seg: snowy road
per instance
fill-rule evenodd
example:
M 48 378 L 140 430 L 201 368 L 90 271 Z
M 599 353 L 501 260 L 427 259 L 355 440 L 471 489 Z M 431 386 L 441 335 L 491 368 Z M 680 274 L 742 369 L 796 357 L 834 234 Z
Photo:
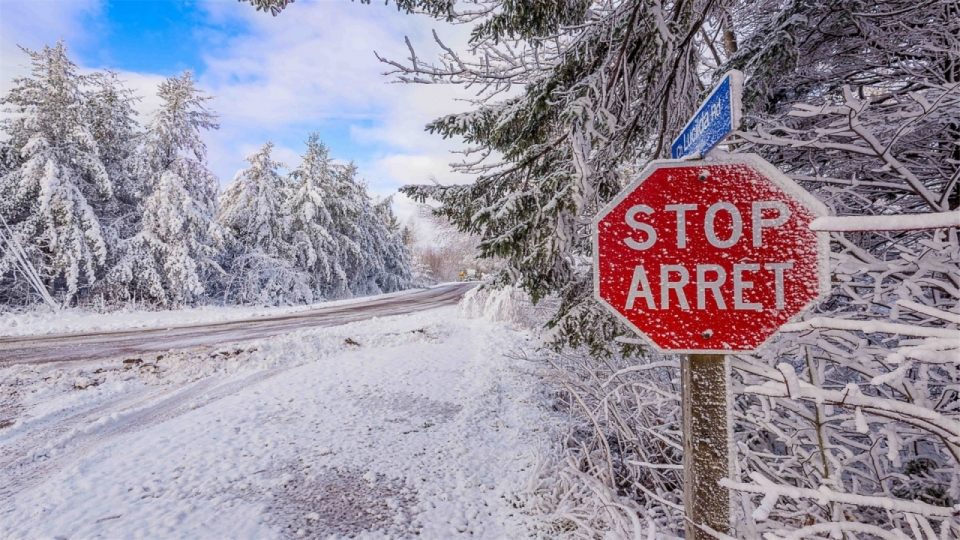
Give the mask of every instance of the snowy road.
M 0 538 L 517 538 L 534 536 L 544 528 L 528 493 L 541 479 L 540 456 L 551 453 L 555 418 L 530 363 L 515 355 L 528 346 L 528 336 L 503 324 L 462 318 L 453 306 L 294 332 L 219 347 L 202 347 L 139 358 L 67 363 L 21 364 L 0 368 Z M 452 287 L 421 301 L 440 303 L 460 289 Z M 395 309 L 413 310 L 419 302 L 396 304 Z
M 455 304 L 467 290 L 475 287 L 477 283 L 451 283 L 423 290 L 416 290 L 379 297 L 371 297 L 360 301 L 286 314 L 231 321 L 147 329 L 79 333 L 62 335 L 0 337 L 0 367 L 13 364 L 55 362 L 111 358 L 197 346 L 236 342 L 278 335 L 305 328 L 327 327 L 370 318 L 409 313 Z

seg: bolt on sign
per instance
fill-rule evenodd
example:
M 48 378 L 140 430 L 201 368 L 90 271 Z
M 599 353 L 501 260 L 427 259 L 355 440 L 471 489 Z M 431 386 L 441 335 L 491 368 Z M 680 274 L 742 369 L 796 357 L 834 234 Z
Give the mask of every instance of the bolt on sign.
M 722 353 L 755 351 L 776 333 L 779 327 L 811 307 L 829 292 L 828 235 L 809 230 L 810 221 L 827 214 L 826 207 L 769 163 L 754 154 L 741 154 L 717 161 L 655 161 L 597 216 L 594 232 L 595 296 L 662 353 Z

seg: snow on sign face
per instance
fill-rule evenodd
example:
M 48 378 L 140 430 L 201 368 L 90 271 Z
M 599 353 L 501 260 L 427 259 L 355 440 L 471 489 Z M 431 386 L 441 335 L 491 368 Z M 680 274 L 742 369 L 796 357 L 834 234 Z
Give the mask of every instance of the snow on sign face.
M 829 291 L 828 235 L 810 230 L 810 222 L 827 213 L 825 206 L 759 156 L 744 154 L 723 161 L 697 162 L 658 161 L 650 165 L 624 192 L 598 215 L 594 231 L 595 297 L 662 352 L 704 353 L 753 352 L 777 332 L 780 326 L 809 308 Z

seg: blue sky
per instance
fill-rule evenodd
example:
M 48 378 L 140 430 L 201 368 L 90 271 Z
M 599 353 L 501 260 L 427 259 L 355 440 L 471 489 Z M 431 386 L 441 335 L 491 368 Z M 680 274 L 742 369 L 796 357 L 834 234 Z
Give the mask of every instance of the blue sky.
M 439 50 L 432 41 L 431 29 L 451 44 L 463 44 L 469 29 L 398 12 L 395 7 L 342 0 L 298 0 L 276 18 L 233 0 L 3 0 L 0 4 L 0 90 L 7 92 L 14 77 L 26 75 L 27 58 L 16 45 L 37 49 L 63 38 L 74 61 L 84 69 L 114 69 L 144 100 L 138 105 L 144 124 L 157 102 L 154 96 L 157 82 L 188 70 L 194 71 L 200 87 L 216 97 L 211 106 L 220 114 L 221 130 L 207 134 L 211 167 L 225 186 L 244 165 L 243 158 L 271 139 L 277 146 L 275 158 L 295 167 L 309 132 L 318 131 L 338 160 L 355 160 L 373 192 L 387 196 L 406 183 L 425 183 L 433 176 L 446 183 L 470 180 L 449 170 L 447 164 L 459 158 L 449 152 L 458 147 L 458 141 L 444 141 L 423 131 L 424 123 L 445 113 L 463 111 L 470 106 L 455 99 L 472 95 L 456 87 L 393 84 L 382 73 L 387 67 L 376 60 L 373 51 L 401 61 L 407 54 L 403 36 L 409 36 L 421 56 L 429 57 Z M 396 207 L 400 214 L 410 214 L 410 203 L 400 200 Z

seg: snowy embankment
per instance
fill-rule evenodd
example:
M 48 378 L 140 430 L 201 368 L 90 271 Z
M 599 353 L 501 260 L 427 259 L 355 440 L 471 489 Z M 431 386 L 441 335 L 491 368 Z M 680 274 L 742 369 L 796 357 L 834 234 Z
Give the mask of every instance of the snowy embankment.
M 501 323 L 459 317 L 457 308 L 441 309 L 308 331 L 216 350 L 177 352 L 114 363 L 92 362 L 66 367 L 13 366 L 0 372 L 0 537 L 161 537 L 168 538 L 235 537 L 243 538 L 320 537 L 516 538 L 531 535 L 540 527 L 529 493 L 540 480 L 542 457 L 554 453 L 552 432 L 558 423 L 530 366 L 510 353 L 528 347 L 528 336 Z
M 160 328 L 186 326 L 205 323 L 235 321 L 293 314 L 368 301 L 371 297 L 358 297 L 351 299 L 285 307 L 217 306 L 204 306 L 174 310 L 141 311 L 137 310 L 122 310 L 104 313 L 81 308 L 71 308 L 56 312 L 40 307 L 34 310 L 16 313 L 12 312 L 0 313 L 0 337 L 125 330 L 145 328 Z M 388 298 L 405 293 L 401 292 L 379 295 L 378 298 Z

